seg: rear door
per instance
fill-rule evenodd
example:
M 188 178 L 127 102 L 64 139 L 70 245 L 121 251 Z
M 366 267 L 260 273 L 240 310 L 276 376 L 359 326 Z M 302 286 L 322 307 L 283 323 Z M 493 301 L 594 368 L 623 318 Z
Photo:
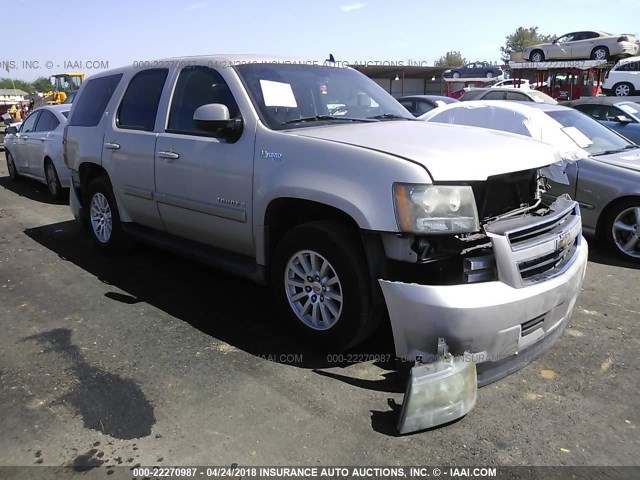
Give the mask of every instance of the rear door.
M 157 133 L 154 131 L 159 103 L 169 73 L 168 69 L 149 69 L 138 72 L 132 77 L 118 106 L 113 121 L 108 124 L 105 131 L 102 158 L 107 171 L 112 172 L 111 183 L 124 208 L 133 222 L 156 229 L 164 229 L 158 211 L 154 197 L 155 184 L 154 179 L 154 153 Z
M 35 135 L 29 139 L 27 143 L 29 152 L 28 157 L 28 167 L 30 173 L 40 179 L 44 179 L 44 164 L 45 150 L 48 142 L 55 141 L 50 136 L 50 132 L 56 128 L 60 123 L 54 114 L 47 110 L 43 110 L 38 120 L 34 131 Z

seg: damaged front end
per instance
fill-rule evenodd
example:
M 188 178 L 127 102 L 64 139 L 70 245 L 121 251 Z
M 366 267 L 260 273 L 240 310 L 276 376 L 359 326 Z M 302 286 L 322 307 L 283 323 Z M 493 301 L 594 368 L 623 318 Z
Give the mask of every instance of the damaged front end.
M 462 417 L 468 410 L 447 405 L 469 405 L 476 402 L 465 401 L 461 404 L 445 395 L 432 396 L 434 391 L 454 393 L 461 378 L 482 385 L 496 380 L 522 367 L 544 352 L 566 327 L 584 276 L 588 247 L 581 234 L 581 219 L 578 205 L 567 196 L 559 197 L 552 205 L 545 205 L 540 198 L 546 182 L 536 169 L 488 178 L 486 182 L 471 183 L 478 221 L 477 230 L 447 234 L 440 233 L 387 235 L 383 239 L 388 260 L 383 278 L 379 280 L 390 316 L 397 356 L 403 360 L 415 362 L 403 408 L 412 410 L 401 415 L 400 432 L 413 431 L 406 423 L 409 417 L 412 425 L 428 429 L 457 411 Z M 443 220 L 443 226 L 470 225 L 471 219 L 460 223 L 457 218 Z M 446 362 L 438 353 L 437 349 L 445 341 L 450 352 Z M 428 404 L 428 410 L 448 412 L 448 415 L 431 415 L 429 421 L 422 413 Z M 439 407 L 432 405 L 435 397 L 446 402 Z

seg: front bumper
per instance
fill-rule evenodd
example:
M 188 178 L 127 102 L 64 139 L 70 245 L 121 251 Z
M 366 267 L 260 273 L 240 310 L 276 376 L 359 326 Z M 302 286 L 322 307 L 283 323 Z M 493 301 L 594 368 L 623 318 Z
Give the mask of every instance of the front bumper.
M 426 361 L 433 359 L 437 353 L 438 338 L 444 338 L 454 355 L 471 354 L 478 367 L 480 384 L 490 383 L 524 366 L 549 348 L 553 342 L 562 332 L 568 323 L 585 275 L 588 255 L 588 245 L 581 237 L 571 265 L 559 276 L 521 288 L 515 288 L 500 281 L 449 286 L 421 285 L 379 280 L 387 304 L 393 331 L 396 354 L 400 359 L 412 361 L 419 357 Z

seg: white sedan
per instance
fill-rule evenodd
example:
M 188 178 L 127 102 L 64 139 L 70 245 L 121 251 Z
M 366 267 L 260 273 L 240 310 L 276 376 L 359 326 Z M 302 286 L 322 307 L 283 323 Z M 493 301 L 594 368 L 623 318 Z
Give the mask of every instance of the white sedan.
M 491 88 L 514 88 L 529 89 L 533 89 L 528 79 L 522 79 L 518 80 L 511 78 L 512 79 L 507 79 L 499 81 L 494 84 L 490 85 Z
M 31 113 L 19 127 L 8 127 L 4 142 L 7 165 L 10 177 L 14 181 L 24 177 L 33 179 L 46 184 L 51 195 L 56 198 L 60 197 L 63 189 L 70 186 L 70 171 L 64 163 L 62 152 L 62 138 L 63 132 L 71 106 L 65 104 L 38 108 Z

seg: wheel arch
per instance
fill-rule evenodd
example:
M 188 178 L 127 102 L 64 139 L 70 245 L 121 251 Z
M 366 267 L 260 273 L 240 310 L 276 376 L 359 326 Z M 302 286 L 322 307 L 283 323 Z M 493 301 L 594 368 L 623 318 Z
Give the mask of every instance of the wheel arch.
M 258 258 L 262 258 L 265 264 L 269 267 L 276 245 L 285 233 L 298 225 L 312 221 L 325 220 L 337 221 L 348 227 L 357 237 L 366 255 L 372 279 L 377 279 L 384 264 L 385 253 L 381 237 L 377 232 L 363 230 L 352 216 L 339 208 L 315 201 L 292 197 L 274 198 L 268 205 L 265 211 L 262 250 L 258 252 Z

